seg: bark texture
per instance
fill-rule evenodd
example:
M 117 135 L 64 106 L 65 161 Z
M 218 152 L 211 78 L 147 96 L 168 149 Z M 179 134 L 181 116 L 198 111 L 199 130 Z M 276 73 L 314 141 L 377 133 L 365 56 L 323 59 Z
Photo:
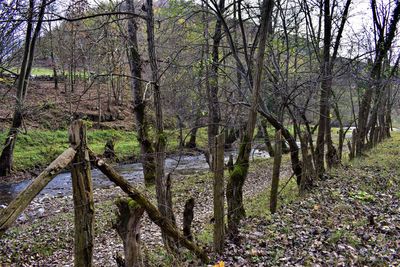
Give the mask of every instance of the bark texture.
M 250 109 L 246 131 L 243 136 L 234 169 L 230 175 L 227 187 L 228 217 L 228 229 L 231 239 L 237 242 L 238 241 L 238 228 L 240 221 L 245 215 L 245 211 L 243 205 L 243 186 L 248 173 L 250 152 L 251 152 L 251 145 L 254 133 L 259 105 L 259 95 L 261 88 L 261 83 L 263 67 L 263 63 L 265 55 L 265 51 L 267 39 L 268 26 L 272 17 L 272 11 L 274 4 L 274 0 L 263 0 L 261 10 L 260 31 L 255 70 L 255 76 L 252 91 L 252 101 Z
M 170 175 L 167 180 L 164 173 L 165 155 L 165 149 L 167 138 L 164 132 L 163 117 L 161 93 L 155 44 L 154 25 L 154 21 L 153 0 L 146 0 L 146 5 L 145 7 L 147 15 L 146 20 L 147 44 L 149 58 L 151 70 L 152 85 L 154 101 L 155 114 L 156 116 L 155 121 L 156 135 L 154 149 L 155 147 L 155 172 L 156 192 L 158 207 L 161 214 L 170 220 L 171 223 L 175 225 L 175 219 L 172 206 L 171 185 Z M 177 252 L 177 247 L 175 241 L 169 237 L 169 236 L 162 228 L 162 233 L 164 244 L 171 252 Z
M 74 266 L 93 266 L 93 252 L 94 230 L 94 210 L 93 191 L 91 171 L 91 167 L 87 145 L 86 128 L 82 120 L 72 122 L 70 127 L 69 136 L 71 147 L 74 147 L 77 151 L 74 159 L 71 165 L 71 171 L 73 191 L 75 222 L 75 234 L 74 257 Z

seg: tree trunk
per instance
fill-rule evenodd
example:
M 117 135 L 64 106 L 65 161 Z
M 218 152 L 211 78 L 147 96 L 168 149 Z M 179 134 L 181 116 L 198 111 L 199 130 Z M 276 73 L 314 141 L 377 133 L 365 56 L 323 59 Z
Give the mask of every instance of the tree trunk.
M 47 0 L 42 0 L 38 14 L 36 26 L 32 35 L 34 15 L 34 1 L 30 0 L 29 3 L 27 27 L 25 39 L 23 59 L 22 60 L 21 67 L 17 83 L 17 93 L 12 125 L 5 142 L 4 147 L 0 156 L 0 176 L 5 176 L 10 175 L 13 165 L 13 155 L 16 139 L 17 139 L 18 131 L 22 124 L 24 103 L 27 95 L 27 89 L 33 61 L 36 42 L 40 32 Z
M 190 136 L 189 140 L 185 145 L 185 147 L 190 148 L 192 149 L 197 147 L 196 140 L 198 128 L 196 126 L 190 130 Z
M 238 236 L 238 229 L 240 221 L 245 215 L 245 211 L 243 205 L 243 193 L 242 191 L 245 180 L 247 176 L 249 165 L 249 160 L 251 149 L 251 145 L 254 133 L 256 122 L 259 103 L 259 95 L 261 87 L 261 83 L 265 50 L 267 38 L 267 29 L 272 17 L 272 11 L 274 4 L 274 0 L 263 0 L 261 9 L 260 32 L 257 56 L 255 70 L 255 77 L 252 90 L 252 102 L 248 118 L 248 123 L 246 128 L 246 132 L 243 136 L 238 155 L 234 168 L 230 175 L 227 187 L 228 217 L 228 228 L 230 237 L 235 241 L 239 241 Z
M 276 212 L 277 206 L 278 193 L 279 183 L 280 170 L 282 154 L 282 134 L 280 130 L 276 132 L 275 145 L 275 153 L 273 165 L 273 170 L 271 186 L 270 205 L 270 211 L 272 214 Z
M 352 132 L 351 144 L 350 148 L 349 159 L 352 160 L 355 158 L 356 154 L 356 147 L 358 139 L 358 133 L 357 129 L 354 129 Z
M 307 133 L 304 133 L 299 135 L 301 144 L 301 148 L 303 161 L 302 172 L 302 179 L 300 184 L 299 189 L 300 194 L 305 194 L 303 193 L 307 190 L 311 188 L 313 180 L 314 179 L 316 175 L 316 171 L 313 165 L 312 156 L 309 154 L 308 149 L 308 141 L 309 137 Z
M 197 132 L 200 126 L 200 112 L 199 110 L 196 114 L 195 122 L 192 129 L 190 131 L 190 136 L 189 140 L 185 145 L 185 147 L 189 148 L 193 148 L 192 149 L 197 147 L 196 140 L 197 136 Z
M 330 141 L 326 139 L 326 131 L 331 127 L 328 127 L 330 112 L 330 92 L 332 84 L 331 69 L 330 56 L 331 36 L 332 24 L 332 20 L 330 12 L 331 9 L 330 4 L 330 0 L 324 0 L 323 9 L 324 7 L 324 41 L 323 56 L 321 70 L 322 75 L 321 76 L 321 91 L 319 109 L 319 124 L 317 138 L 316 149 L 315 154 L 316 168 L 318 175 L 322 175 L 325 171 L 324 160 L 325 152 L 325 143 Z
M 220 112 L 219 101 L 218 97 L 219 85 L 218 77 L 219 63 L 219 49 L 220 43 L 222 39 L 222 18 L 220 16 L 223 16 L 225 11 L 225 0 L 219 0 L 218 8 L 221 15 L 216 17 L 215 31 L 213 36 L 212 53 L 212 61 L 211 72 L 209 78 L 209 86 L 207 86 L 208 114 L 208 145 L 210 152 L 211 157 L 210 164 L 211 170 L 213 170 L 213 158 L 214 152 L 212 151 L 214 144 L 213 138 L 219 134 Z
M 268 133 L 267 122 L 265 120 L 261 120 L 261 124 L 264 141 L 265 144 L 268 152 L 270 156 L 270 157 L 274 157 L 275 153 L 271 143 L 270 138 Z
M 162 215 L 169 219 L 175 226 L 175 218 L 173 212 L 170 185 L 171 187 L 170 180 L 167 182 L 164 174 L 165 149 L 167 138 L 164 132 L 163 118 L 161 94 L 156 52 L 155 48 L 154 25 L 153 0 L 146 0 L 146 8 L 147 16 L 146 20 L 147 44 L 151 71 L 152 83 L 156 121 L 155 153 L 156 165 L 155 172 L 156 192 L 158 207 Z M 168 235 L 163 229 L 162 232 L 164 245 L 173 252 L 177 251 L 176 243 Z
M 144 180 L 146 185 L 151 185 L 155 183 L 156 167 L 155 165 L 154 150 L 148 132 L 148 124 L 145 116 L 146 102 L 144 94 L 142 78 L 142 61 L 138 51 L 137 28 L 136 20 L 131 16 L 128 20 L 128 39 L 129 37 L 128 58 L 132 78 L 131 81 L 131 85 L 133 97 L 134 98 L 133 109 L 135 118 L 137 134 L 137 138 L 140 144 L 141 161 L 143 165 Z M 133 0 L 127 0 L 127 8 L 129 12 L 135 13 L 134 3 Z

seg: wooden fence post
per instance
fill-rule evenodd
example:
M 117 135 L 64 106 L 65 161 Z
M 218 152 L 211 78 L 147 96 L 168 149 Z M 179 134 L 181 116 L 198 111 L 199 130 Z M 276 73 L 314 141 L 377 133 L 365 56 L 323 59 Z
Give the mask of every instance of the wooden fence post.
M 92 184 L 91 168 L 87 146 L 86 127 L 82 120 L 72 121 L 69 133 L 69 137 L 71 145 L 77 152 L 71 166 L 75 219 L 75 247 L 74 251 L 75 255 L 74 265 L 78 267 L 85 266 L 93 266 L 93 247 L 94 225 L 94 208 Z
M 275 153 L 273 165 L 273 172 L 271 185 L 270 206 L 270 212 L 272 213 L 276 213 L 279 182 L 280 168 L 281 164 L 282 152 L 282 137 L 281 130 L 280 130 L 276 132 L 275 145 Z
M 213 167 L 214 175 L 213 191 L 214 203 L 214 220 L 215 218 L 214 227 L 214 236 L 213 234 L 214 251 L 217 253 L 222 253 L 224 248 L 224 191 L 224 134 L 220 134 L 214 138 L 214 150 L 213 148 L 214 156 L 213 155 L 214 162 Z

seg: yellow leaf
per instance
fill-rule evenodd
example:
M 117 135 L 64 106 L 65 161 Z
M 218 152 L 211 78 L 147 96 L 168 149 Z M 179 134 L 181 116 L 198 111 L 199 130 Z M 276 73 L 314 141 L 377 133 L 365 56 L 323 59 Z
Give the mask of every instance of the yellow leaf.
M 213 266 L 215 267 L 224 267 L 225 266 L 223 261 L 219 261 L 216 265 Z

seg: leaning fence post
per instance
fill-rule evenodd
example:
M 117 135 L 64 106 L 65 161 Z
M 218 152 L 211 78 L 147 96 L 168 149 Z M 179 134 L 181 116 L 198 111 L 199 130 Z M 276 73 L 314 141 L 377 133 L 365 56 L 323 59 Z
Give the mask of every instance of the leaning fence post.
M 214 226 L 214 236 L 213 234 L 214 251 L 218 253 L 222 253 L 224 246 L 224 134 L 220 134 L 214 138 L 214 150 L 213 148 L 214 156 L 213 155 L 214 162 L 213 166 L 214 176 L 214 189 L 213 187 L 214 195 L 214 217 L 215 221 Z
M 77 152 L 71 166 L 75 219 L 75 244 L 74 251 L 75 257 L 74 266 L 93 266 L 92 259 L 93 254 L 94 218 L 94 207 L 92 185 L 91 169 L 88 150 L 87 148 L 86 127 L 81 119 L 71 123 L 69 134 L 69 139 L 72 147 L 76 149 Z

